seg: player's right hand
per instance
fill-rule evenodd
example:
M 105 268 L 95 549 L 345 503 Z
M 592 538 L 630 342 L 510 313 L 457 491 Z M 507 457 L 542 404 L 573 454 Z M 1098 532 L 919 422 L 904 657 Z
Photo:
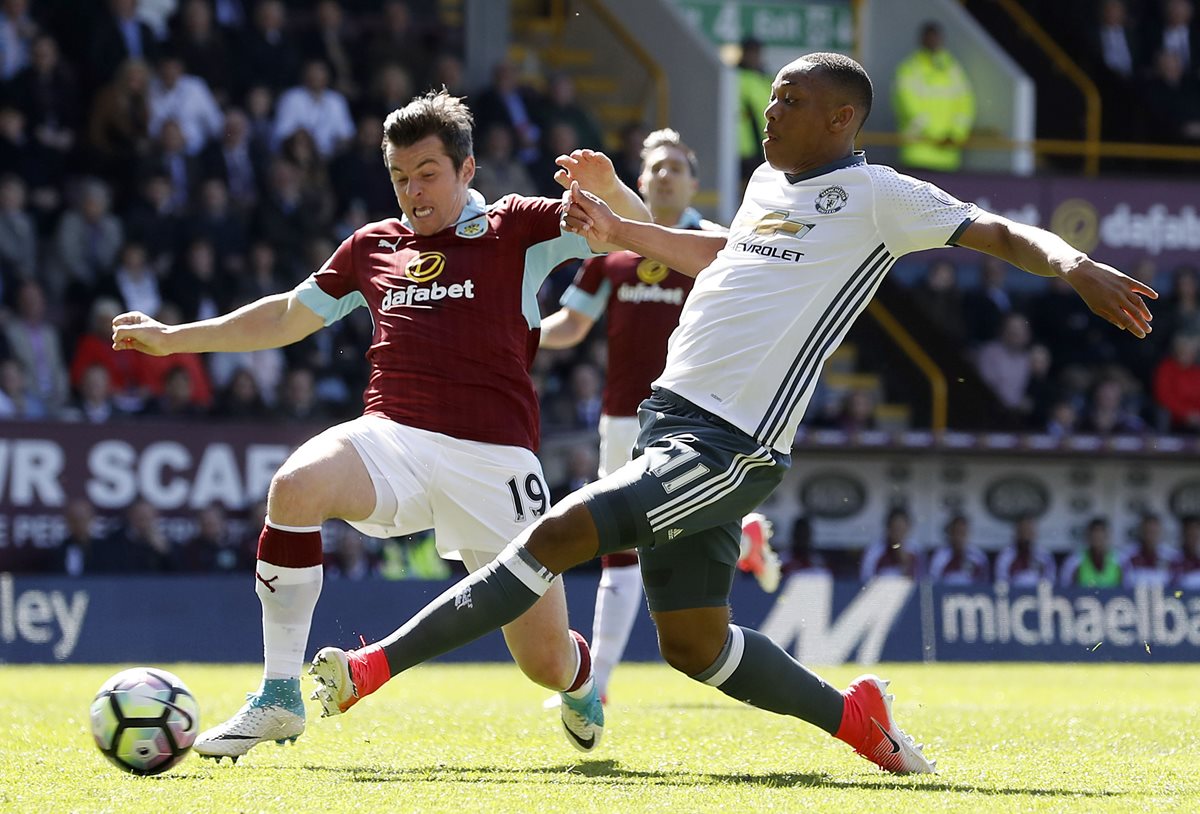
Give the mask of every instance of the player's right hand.
M 577 181 L 573 181 L 563 197 L 561 224 L 563 229 L 580 235 L 594 245 L 612 243 L 611 239 L 620 220 L 604 202 L 594 195 L 581 189 Z
M 121 314 L 114 318 L 112 325 L 112 341 L 114 350 L 136 350 L 150 355 L 159 356 L 169 355 L 172 351 L 167 348 L 167 326 L 141 312 L 134 311 Z

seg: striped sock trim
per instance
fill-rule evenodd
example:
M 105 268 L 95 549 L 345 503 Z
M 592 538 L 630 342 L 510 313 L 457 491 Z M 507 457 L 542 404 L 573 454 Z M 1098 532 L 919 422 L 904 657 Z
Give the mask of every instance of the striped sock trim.
M 741 628 L 730 624 L 728 637 L 720 654 L 711 666 L 701 673 L 692 677 L 698 681 L 719 688 L 734 672 L 740 665 L 744 653 L 745 645 L 744 634 Z
M 497 557 L 496 562 L 500 566 L 505 568 L 515 576 L 532 592 L 540 597 L 545 595 L 556 576 L 542 565 L 525 549 L 510 543 Z

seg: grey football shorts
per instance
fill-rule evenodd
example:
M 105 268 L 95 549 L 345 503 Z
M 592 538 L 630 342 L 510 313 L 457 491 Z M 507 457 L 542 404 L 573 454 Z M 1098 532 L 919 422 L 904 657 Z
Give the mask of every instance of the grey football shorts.
M 773 451 L 734 426 L 669 391 L 659 389 L 639 406 L 640 431 L 632 462 L 582 489 L 579 496 L 588 508 L 598 529 L 600 555 L 637 547 L 648 604 L 654 612 L 727 605 L 739 553 L 741 518 L 756 508 L 778 485 L 790 465 L 790 456 Z

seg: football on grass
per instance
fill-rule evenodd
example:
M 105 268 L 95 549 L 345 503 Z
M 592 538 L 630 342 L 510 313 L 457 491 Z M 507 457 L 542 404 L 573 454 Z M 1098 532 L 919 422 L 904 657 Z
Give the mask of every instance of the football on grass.
M 137 775 L 154 775 L 165 771 L 179 763 L 190 749 L 199 731 L 199 707 L 193 696 L 181 679 L 167 671 L 155 668 L 139 667 L 120 672 L 104 683 L 91 703 L 90 716 L 93 737 L 99 749 L 117 767 Z

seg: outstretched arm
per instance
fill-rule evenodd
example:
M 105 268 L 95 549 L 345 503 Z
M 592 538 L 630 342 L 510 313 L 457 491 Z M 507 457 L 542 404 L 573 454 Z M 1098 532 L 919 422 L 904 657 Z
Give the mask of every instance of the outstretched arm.
M 568 306 L 563 308 L 542 320 L 539 347 L 549 349 L 560 349 L 572 347 L 582 341 L 596 321 L 589 316 Z
M 564 197 L 563 227 L 582 236 L 592 245 L 616 246 L 659 261 L 680 272 L 693 277 L 710 264 L 726 243 L 727 235 L 723 233 L 666 228 L 652 223 L 639 222 L 618 217 L 606 204 L 595 196 L 580 189 L 578 183 L 573 183 Z
M 226 351 L 235 352 L 281 347 L 298 341 L 324 327 L 323 319 L 300 302 L 294 291 L 265 297 L 219 317 L 175 326 L 166 325 L 140 312 L 130 312 L 119 315 L 113 321 L 113 347 L 117 350 L 137 350 L 150 355 L 161 356 L 179 353 Z
M 581 189 L 593 194 L 608 205 L 618 216 L 636 221 L 647 222 L 652 220 L 651 214 L 640 196 L 620 180 L 611 161 L 604 153 L 591 150 L 575 150 L 569 155 L 560 155 L 555 162 L 560 168 L 553 178 L 565 189 L 570 189 L 571 182 L 578 182 Z M 602 252 L 615 250 L 618 246 L 598 244 L 589 239 L 589 245 L 593 251 Z
M 1151 330 L 1152 315 L 1142 298 L 1157 299 L 1158 295 L 1152 288 L 1103 263 L 1098 263 L 1071 246 L 1055 234 L 1039 228 L 1014 222 L 986 211 L 958 237 L 957 245 L 992 255 L 1033 274 L 1048 277 L 1060 277 L 1067 281 L 1093 312 L 1123 330 L 1127 330 L 1139 338 L 1144 338 Z

